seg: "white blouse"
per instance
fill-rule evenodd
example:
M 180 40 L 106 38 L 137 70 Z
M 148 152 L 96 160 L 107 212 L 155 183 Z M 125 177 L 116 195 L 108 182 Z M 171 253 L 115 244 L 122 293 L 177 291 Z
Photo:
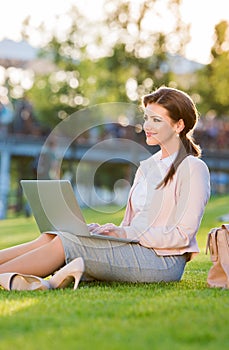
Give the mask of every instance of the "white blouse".
M 155 170 L 155 164 L 154 162 L 154 167 L 149 168 L 148 172 L 146 176 L 141 176 L 136 185 L 131 195 L 130 202 L 131 200 L 131 205 L 135 213 L 135 214 L 141 211 L 142 211 L 146 201 L 147 193 L 147 187 L 148 183 L 147 178 L 150 177 L 150 183 L 156 188 L 157 185 L 163 180 L 167 173 L 172 163 L 175 159 L 177 152 L 165 158 L 157 160 L 157 166 L 160 174 L 160 178 L 154 174 Z

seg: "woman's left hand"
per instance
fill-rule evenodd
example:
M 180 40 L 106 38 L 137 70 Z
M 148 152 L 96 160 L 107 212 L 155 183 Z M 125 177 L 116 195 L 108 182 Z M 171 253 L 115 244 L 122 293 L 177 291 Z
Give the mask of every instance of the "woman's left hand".
M 126 234 L 124 229 L 120 227 L 115 225 L 112 223 L 108 223 L 103 225 L 102 225 L 98 227 L 91 231 L 92 234 L 98 234 L 102 235 L 111 236 L 117 237 L 126 238 Z

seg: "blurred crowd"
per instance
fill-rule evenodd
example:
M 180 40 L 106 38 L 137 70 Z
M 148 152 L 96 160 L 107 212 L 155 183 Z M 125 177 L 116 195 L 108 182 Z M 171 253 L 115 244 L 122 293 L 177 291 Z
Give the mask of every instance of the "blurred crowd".
M 16 101 L 14 108 L 1 102 L 0 99 L 0 139 L 10 134 L 12 135 L 21 136 L 25 135 L 37 137 L 42 136 L 48 136 L 47 129 L 42 128 L 36 118 L 33 107 L 26 96 Z M 226 155 L 229 150 L 229 117 L 221 118 L 205 116 L 207 117 L 202 117 L 198 123 L 194 136 L 195 140 L 199 143 L 202 149 L 206 151 L 219 151 Z M 145 136 L 139 123 L 136 127 L 114 123 L 105 123 L 107 124 L 92 128 L 79 136 L 74 142 L 81 145 L 94 145 L 100 141 L 107 139 L 118 138 L 122 138 L 134 140 L 140 144 L 145 145 Z M 211 171 L 212 193 L 225 193 L 229 191 L 229 169 L 222 172 L 220 171 Z M 50 146 L 46 153 L 46 158 L 48 155 L 51 162 L 55 157 L 49 155 L 55 155 L 55 150 L 57 145 L 48 145 Z M 36 164 L 37 159 L 35 159 L 32 164 Z M 41 166 L 39 168 L 45 170 L 45 168 Z M 40 174 L 40 178 L 44 175 Z
M 26 96 L 22 98 L 17 100 L 13 106 L 10 104 L 4 104 L 0 99 L 0 137 L 6 135 L 10 134 L 19 135 L 41 135 L 44 131 L 42 127 L 40 126 L 35 114 L 33 106 Z
M 195 139 L 198 141 L 202 148 L 209 150 L 229 150 L 229 117 L 221 118 L 214 118 L 202 117 L 199 122 L 195 131 Z
M 46 134 L 47 130 L 39 124 L 31 102 L 30 102 L 25 95 L 24 97 L 16 101 L 14 107 L 5 104 L 0 101 L 0 137 L 5 133 L 7 128 L 7 133 L 18 135 L 32 135 L 37 136 Z M 229 150 L 229 117 L 222 118 L 212 117 L 203 117 L 199 121 L 194 136 L 195 139 L 203 149 L 212 150 Z M 76 143 L 81 144 L 94 144 L 102 140 L 110 138 L 128 138 L 136 140 L 139 142 L 144 144 L 145 140 L 143 132 L 141 132 L 141 126 L 138 125 L 134 128 L 129 126 L 116 123 L 106 123 L 106 124 L 98 127 L 92 128 L 77 138 Z

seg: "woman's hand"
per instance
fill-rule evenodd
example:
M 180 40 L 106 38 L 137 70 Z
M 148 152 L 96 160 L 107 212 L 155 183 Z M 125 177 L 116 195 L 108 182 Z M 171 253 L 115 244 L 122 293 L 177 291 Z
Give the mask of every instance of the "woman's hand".
M 89 223 L 91 224 L 87 224 L 87 226 L 90 232 L 91 232 L 97 228 L 101 226 L 97 223 Z
M 94 228 L 94 229 L 90 231 L 93 234 L 98 234 L 102 235 L 111 236 L 117 237 L 126 238 L 126 234 L 124 229 L 121 227 L 117 226 L 112 223 L 109 223 L 102 225 Z

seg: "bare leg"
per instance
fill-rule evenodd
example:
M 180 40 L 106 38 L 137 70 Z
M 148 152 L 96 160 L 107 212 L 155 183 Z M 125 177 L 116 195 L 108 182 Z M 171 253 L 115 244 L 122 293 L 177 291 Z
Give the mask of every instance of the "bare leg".
M 49 242 L 54 238 L 57 236 L 50 234 L 45 233 L 41 235 L 36 239 L 30 242 L 19 245 L 1 250 L 0 253 L 0 265 L 5 263 L 32 250 L 33 250 Z
M 23 274 L 30 274 L 35 275 L 41 277 L 45 277 L 51 274 L 61 267 L 62 267 L 65 261 L 65 257 L 64 250 L 60 237 L 56 236 L 47 243 L 40 246 L 39 247 L 13 259 L 1 265 L 0 266 L 0 273 L 11 272 L 15 272 Z

